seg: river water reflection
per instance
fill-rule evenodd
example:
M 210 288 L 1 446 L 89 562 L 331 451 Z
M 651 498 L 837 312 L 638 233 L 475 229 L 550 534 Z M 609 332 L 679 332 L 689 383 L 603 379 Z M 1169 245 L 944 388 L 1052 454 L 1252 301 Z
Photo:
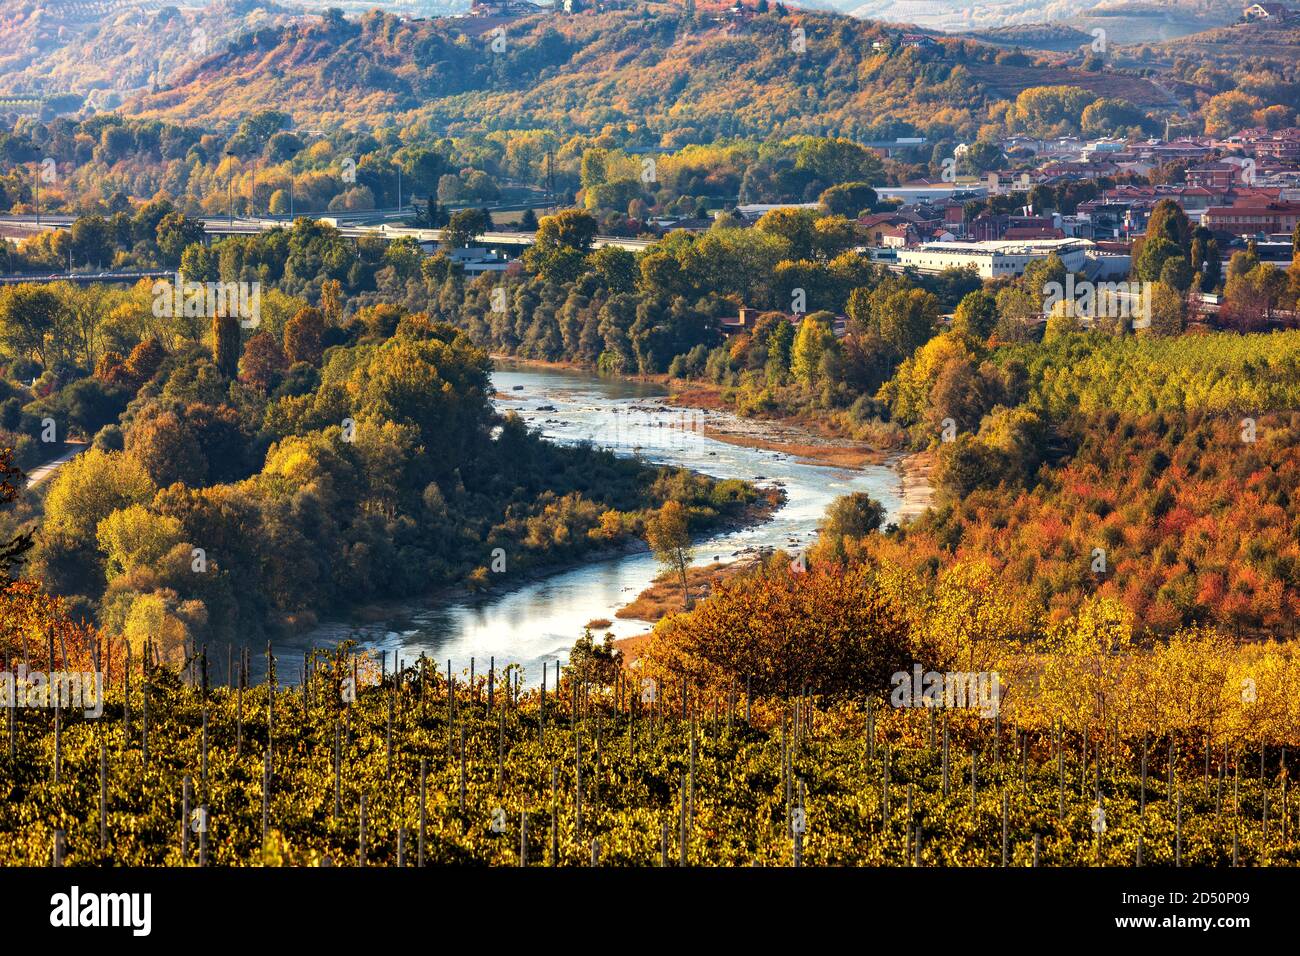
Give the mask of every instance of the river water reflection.
M 785 487 L 788 499 L 769 522 L 719 534 L 696 543 L 697 561 L 703 563 L 759 548 L 797 549 L 809 543 L 830 500 L 852 491 L 865 491 L 882 502 L 891 518 L 900 504 L 900 483 L 894 470 L 876 464 L 853 470 L 809 464 L 776 451 L 738 446 L 704 435 L 704 425 L 726 414 L 669 407 L 655 385 L 602 378 L 590 373 L 545 368 L 499 366 L 493 375 L 498 407 L 513 409 L 549 440 L 564 443 L 587 441 L 622 455 L 640 455 L 649 462 L 683 466 L 718 478 L 738 478 Z M 374 623 L 330 622 L 278 645 L 282 680 L 298 679 L 303 650 L 356 636 L 367 649 L 410 661 L 424 653 L 459 673 L 474 659 L 477 673 L 483 673 L 493 656 L 499 668 L 508 663 L 522 663 L 528 684 L 540 683 L 542 662 L 562 661 L 588 621 L 604 618 L 614 622 L 608 629 L 620 637 L 646 632 L 646 622 L 616 619 L 615 613 L 649 584 L 658 570 L 649 552 L 594 560 L 504 592 L 430 604 L 409 603 L 390 620 Z

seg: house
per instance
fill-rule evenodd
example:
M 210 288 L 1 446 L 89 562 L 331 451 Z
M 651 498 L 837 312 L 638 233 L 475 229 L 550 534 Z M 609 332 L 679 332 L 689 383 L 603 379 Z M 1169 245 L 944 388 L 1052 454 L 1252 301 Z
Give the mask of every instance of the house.
M 509 260 L 503 255 L 495 251 L 479 247 L 467 247 L 450 250 L 446 253 L 453 263 L 469 276 L 477 276 L 487 272 L 505 272 L 510 265 Z M 422 243 L 422 248 L 431 253 L 437 244 Z
M 541 12 L 541 7 L 526 0 L 474 0 L 469 11 L 470 17 L 506 17 L 521 16 Z
M 738 315 L 720 317 L 719 322 L 722 333 L 728 335 L 752 331 L 760 314 L 758 309 L 742 307 L 738 311 Z
M 1189 138 L 1185 138 L 1170 142 L 1151 145 L 1147 149 L 1152 159 L 1161 164 L 1177 160 L 1200 160 L 1207 159 L 1214 151 L 1214 147 L 1206 143 Z
M 930 36 L 912 33 L 899 33 L 895 39 L 899 47 L 912 49 L 929 50 L 937 48 L 939 44 Z M 888 40 L 875 40 L 872 44 L 872 50 L 877 51 L 887 48 L 889 44 Z
M 1259 21 L 1280 22 L 1286 22 L 1294 17 L 1296 13 L 1284 5 L 1277 3 L 1255 3 L 1243 10 L 1243 20 L 1251 22 Z
M 859 231 L 864 236 L 866 245 L 870 247 L 882 247 L 897 248 L 920 241 L 919 233 L 908 217 L 898 212 L 888 212 L 869 215 L 858 220 Z
M 1240 146 L 1247 155 L 1252 155 L 1259 160 L 1273 160 L 1286 163 L 1300 162 L 1300 129 L 1292 128 L 1277 131 L 1257 130 L 1245 130 L 1238 134 Z
M 965 223 L 965 209 L 963 204 L 950 201 L 943 207 L 943 224 L 946 229 L 958 235 L 964 234 L 966 230 Z

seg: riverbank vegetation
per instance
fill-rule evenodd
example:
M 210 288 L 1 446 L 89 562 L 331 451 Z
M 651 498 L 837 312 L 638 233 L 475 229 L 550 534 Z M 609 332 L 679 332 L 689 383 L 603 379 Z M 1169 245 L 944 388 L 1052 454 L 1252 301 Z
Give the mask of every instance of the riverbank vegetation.
M 46 396 L 44 410 L 66 407 L 73 391 L 101 396 L 98 426 L 85 416 L 72 421 L 95 439 L 93 448 L 61 467 L 43 489 L 37 539 L 24 573 L 110 634 L 140 646 L 147 635 L 167 660 L 183 660 L 204 643 L 310 624 L 318 615 L 373 600 L 421 595 L 456 583 L 481 588 L 604 549 L 628 546 L 641 536 L 646 518 L 671 500 L 688 530 L 740 519 L 758 497 L 750 486 L 643 464 L 584 446 L 562 447 L 540 441 L 516 416 L 498 416 L 489 402 L 489 359 L 454 328 L 396 308 L 382 314 L 383 336 L 364 320 L 341 329 L 318 310 L 303 307 L 286 322 L 280 336 L 265 328 L 240 342 L 237 322 L 216 322 L 205 343 L 176 333 L 168 347 L 150 336 L 128 352 L 103 351 L 92 375 Z M 132 308 L 131 295 L 122 294 L 118 315 Z M 21 410 L 26 417 L 41 414 L 33 402 Z

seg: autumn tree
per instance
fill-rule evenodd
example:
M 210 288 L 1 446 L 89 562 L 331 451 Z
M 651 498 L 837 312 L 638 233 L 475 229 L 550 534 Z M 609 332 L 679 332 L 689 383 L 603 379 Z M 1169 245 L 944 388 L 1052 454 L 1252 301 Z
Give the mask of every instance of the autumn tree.
M 835 347 L 835 339 L 829 322 L 815 315 L 809 315 L 801 321 L 792 347 L 790 369 L 792 375 L 800 382 L 806 385 L 811 385 L 820 377 L 823 355 Z
M 0 542 L 0 590 L 13 583 L 25 555 L 32 548 L 34 531 L 30 529 L 15 534 L 7 540 Z M 19 496 L 21 484 L 25 477 L 22 471 L 13 463 L 13 448 L 4 446 L 0 451 L 0 508 L 6 507 L 14 502 Z
M 748 681 L 756 694 L 789 694 L 803 690 L 834 697 L 861 698 L 886 685 L 890 675 L 910 665 L 909 630 L 905 611 L 895 599 L 878 586 L 872 571 L 864 565 L 846 568 L 814 566 L 802 575 L 774 569 L 724 582 L 689 615 L 678 615 L 655 630 L 646 652 L 646 671 L 689 675 L 692 681 L 721 688 Z
M 288 369 L 288 362 L 278 341 L 268 332 L 262 331 L 250 337 L 245 346 L 238 367 L 240 380 L 265 393 L 273 390 L 279 383 Z
M 308 307 L 300 310 L 286 324 L 284 332 L 284 353 L 290 363 L 303 362 L 319 366 L 323 352 L 322 342 L 325 329 L 324 315 L 319 308 Z
M 1190 246 L 1192 232 L 1193 228 L 1189 219 L 1177 202 L 1169 198 L 1162 198 L 1155 204 L 1148 220 L 1145 236 L 1148 240 L 1158 237 L 1163 238 L 1173 243 L 1182 250 L 1187 250 Z
M 664 503 L 658 511 L 647 519 L 645 528 L 646 540 L 664 571 L 679 578 L 682 590 L 684 607 L 689 610 L 692 604 L 688 586 L 687 572 L 694 558 L 686 510 L 678 501 L 669 500 Z
M 321 307 L 326 323 L 331 326 L 337 326 L 341 324 L 343 311 L 343 294 L 342 285 L 337 279 L 326 279 L 321 286 Z
M 42 526 L 43 536 L 59 536 L 78 548 L 93 547 L 99 522 L 115 510 L 151 500 L 155 487 L 147 472 L 133 459 L 123 454 L 92 448 L 63 465 L 52 480 L 46 496 L 44 521 Z
M 202 486 L 207 472 L 207 459 L 198 441 L 177 411 L 156 405 L 147 414 L 138 417 L 126 436 L 126 454 L 143 468 L 156 485 L 164 487 L 178 481 L 190 486 Z
M 1206 103 L 1201 112 L 1205 125 L 1206 134 L 1212 136 L 1228 136 L 1253 124 L 1255 111 L 1263 104 L 1256 98 L 1238 90 L 1230 90 L 1214 96 Z

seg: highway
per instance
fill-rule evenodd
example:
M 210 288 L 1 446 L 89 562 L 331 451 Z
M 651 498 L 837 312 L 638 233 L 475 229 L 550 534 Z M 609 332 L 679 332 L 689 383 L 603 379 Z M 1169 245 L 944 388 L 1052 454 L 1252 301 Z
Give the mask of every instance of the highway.
M 142 279 L 160 279 L 174 276 L 174 271 L 163 271 L 98 271 L 27 275 L 0 275 L 0 285 L 8 285 L 55 282 L 63 281 L 83 284 L 124 282 L 132 284 Z
M 372 235 L 390 239 L 411 237 L 420 242 L 440 243 L 444 237 L 444 229 L 422 229 L 380 224 L 350 224 L 345 217 L 318 217 L 319 221 L 335 226 L 344 237 L 354 239 Z M 288 226 L 287 220 L 275 218 L 210 217 L 201 219 L 206 233 L 211 236 L 252 235 Z M 0 216 L 0 233 L 26 232 L 30 233 L 69 228 L 76 217 L 63 215 L 42 215 L 39 225 L 34 215 L 20 216 Z M 491 231 L 475 237 L 472 244 L 489 248 L 508 247 L 522 248 L 533 244 L 535 236 L 530 232 Z M 593 248 L 613 247 L 640 252 L 652 244 L 652 240 L 604 236 L 597 236 L 593 242 Z

